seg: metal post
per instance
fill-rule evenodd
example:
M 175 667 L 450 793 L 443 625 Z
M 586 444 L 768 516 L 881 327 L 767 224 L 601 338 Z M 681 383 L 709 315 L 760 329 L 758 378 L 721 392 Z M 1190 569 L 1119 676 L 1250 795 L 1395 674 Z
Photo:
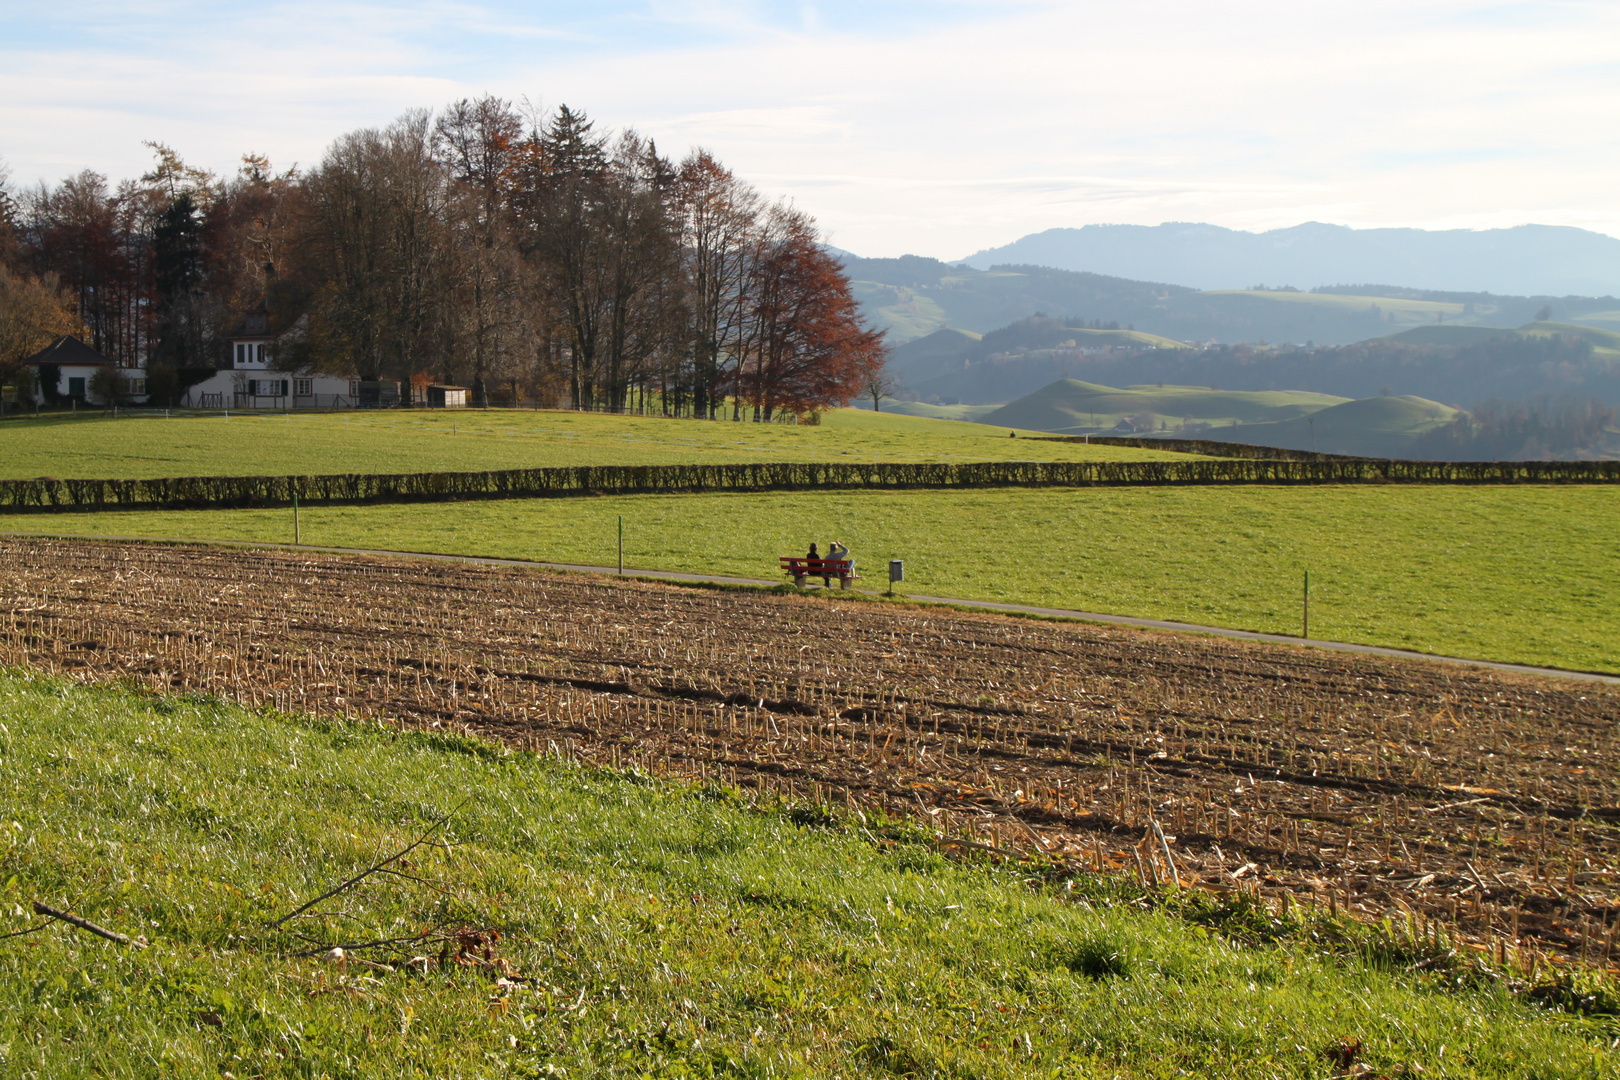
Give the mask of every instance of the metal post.
M 297 492 L 295 489 L 292 495 L 295 538 L 295 546 L 301 544 L 301 537 L 298 498 Z
M 1309 571 L 1305 570 L 1304 575 L 1302 621 L 1302 639 L 1309 639 L 1309 595 L 1310 582 Z
M 618 517 L 618 573 L 622 576 L 624 572 L 623 555 L 623 518 L 621 514 Z

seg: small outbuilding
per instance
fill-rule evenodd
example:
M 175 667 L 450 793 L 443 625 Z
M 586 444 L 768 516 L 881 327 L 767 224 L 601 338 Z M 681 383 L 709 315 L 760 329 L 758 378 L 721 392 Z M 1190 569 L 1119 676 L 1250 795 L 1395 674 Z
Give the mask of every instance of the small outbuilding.
M 110 403 L 97 391 L 97 372 L 109 370 L 116 379 L 117 393 L 132 399 L 144 398 L 146 391 L 146 372 L 141 369 L 125 369 L 72 334 L 58 338 L 48 347 L 22 361 L 22 365 L 34 370 L 38 385 L 34 402 L 18 402 L 28 406 L 40 401 L 48 404 L 70 401 L 86 404 L 103 405 Z
M 449 408 L 467 408 L 469 388 L 435 383 L 429 383 L 426 388 L 426 403 L 428 407 Z

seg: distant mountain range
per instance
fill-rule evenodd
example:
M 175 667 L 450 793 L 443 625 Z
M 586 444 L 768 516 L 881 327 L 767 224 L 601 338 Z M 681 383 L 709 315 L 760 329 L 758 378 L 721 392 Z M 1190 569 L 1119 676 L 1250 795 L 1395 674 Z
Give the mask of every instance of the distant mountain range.
M 1506 229 L 1432 231 L 1408 228 L 1358 229 L 1313 222 L 1256 234 L 1200 223 L 1168 223 L 1157 226 L 1105 225 L 1051 229 L 966 257 L 960 264 L 982 271 L 998 266 L 1037 266 L 1209 290 L 1248 289 L 1255 284 L 1303 288 L 1375 282 L 1398 283 L 1405 288 L 1529 296 L 1595 296 L 1620 293 L 1620 239 L 1573 227 L 1526 225 Z

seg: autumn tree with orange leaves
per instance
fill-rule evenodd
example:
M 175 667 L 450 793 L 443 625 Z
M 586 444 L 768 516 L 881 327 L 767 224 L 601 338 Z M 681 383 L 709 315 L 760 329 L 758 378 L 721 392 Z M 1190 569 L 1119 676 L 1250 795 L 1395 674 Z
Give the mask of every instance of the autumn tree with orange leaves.
M 848 403 L 887 358 L 880 333 L 864 327 L 841 265 L 822 247 L 812 218 L 801 212 L 778 204 L 765 215 L 750 283 L 753 331 L 733 391 L 739 402 L 752 408 L 755 420 L 769 421 L 781 413 L 797 415 Z

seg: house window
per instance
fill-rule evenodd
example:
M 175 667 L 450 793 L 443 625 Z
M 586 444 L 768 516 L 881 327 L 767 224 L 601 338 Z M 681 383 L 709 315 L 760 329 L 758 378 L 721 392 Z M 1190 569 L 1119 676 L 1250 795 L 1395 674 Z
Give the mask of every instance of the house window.
M 263 364 L 265 360 L 265 345 L 261 343 L 256 346 L 256 356 L 258 364 Z
M 72 398 L 82 399 L 86 397 L 86 377 L 69 377 L 68 382 L 69 387 L 68 396 Z
M 360 390 L 360 380 L 351 380 L 349 384 L 349 394 L 351 398 L 358 398 Z
M 313 395 L 312 379 L 304 378 L 293 380 L 293 392 L 294 396 L 308 397 Z
M 245 366 L 246 362 L 246 345 L 238 342 L 235 347 L 235 360 L 237 367 Z
M 147 380 L 144 378 L 129 378 L 124 380 L 124 392 L 133 395 L 143 395 L 147 393 Z

